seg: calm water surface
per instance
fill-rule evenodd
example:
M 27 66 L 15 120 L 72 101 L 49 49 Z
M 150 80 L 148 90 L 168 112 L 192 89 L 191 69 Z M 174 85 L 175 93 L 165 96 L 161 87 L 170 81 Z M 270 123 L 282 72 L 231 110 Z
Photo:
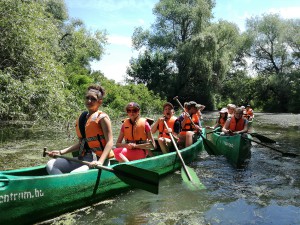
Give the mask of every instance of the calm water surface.
M 235 224 L 300 224 L 300 157 L 296 158 L 284 157 L 268 148 L 253 143 L 251 159 L 244 169 L 238 170 L 232 168 L 222 156 L 209 156 L 204 152 L 189 166 L 195 169 L 202 183 L 206 186 L 205 190 L 192 191 L 183 183 L 179 171 L 161 179 L 159 196 L 140 190 L 133 190 L 71 213 L 66 214 L 48 221 L 44 221 L 43 224 L 128 224 L 132 225 L 145 224 Z M 58 149 L 62 146 L 67 146 L 76 140 L 64 129 L 53 131 L 22 127 L 17 127 L 12 130 L 0 129 L 1 141 L 0 169 L 3 170 L 44 164 L 49 159 L 41 157 L 42 148 L 46 146 L 50 149 Z M 281 150 L 300 154 L 300 126 L 294 126 L 282 128 L 277 126 L 260 123 L 253 124 L 255 131 L 279 142 L 270 146 Z M 11 135 L 13 141 L 7 142 L 7 132 Z M 206 124 L 212 123 L 208 116 Z

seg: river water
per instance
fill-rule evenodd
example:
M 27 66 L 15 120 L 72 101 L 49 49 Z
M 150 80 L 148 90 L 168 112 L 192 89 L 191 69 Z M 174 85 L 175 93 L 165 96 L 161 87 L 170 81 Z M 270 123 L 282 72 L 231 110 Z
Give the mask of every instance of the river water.
M 289 224 L 300 224 L 300 157 L 294 158 L 284 157 L 269 148 L 253 143 L 252 150 L 252 156 L 245 168 L 237 170 L 231 167 L 223 156 L 210 156 L 205 152 L 201 153 L 195 161 L 190 165 L 196 172 L 202 183 L 206 186 L 206 190 L 191 190 L 183 183 L 179 171 L 161 179 L 159 195 L 155 195 L 141 190 L 132 190 L 85 208 L 42 222 L 42 224 L 128 224 L 132 225 L 147 224 L 165 224 L 169 225 L 178 224 L 274 224 L 282 225 Z M 46 146 L 50 149 L 56 149 L 69 145 L 75 141 L 73 136 L 64 129 L 56 131 L 42 130 L 22 125 L 12 129 L 1 128 L 0 165 L 0 170 L 4 170 L 44 164 L 49 159 L 41 157 L 42 148 Z M 300 155 L 300 115 L 284 114 L 257 114 L 253 126 L 254 131 L 277 141 L 277 144 L 267 144 L 275 148 Z M 205 113 L 205 125 L 211 125 L 217 113 Z M 7 142 L 7 133 L 11 137 L 11 141 Z

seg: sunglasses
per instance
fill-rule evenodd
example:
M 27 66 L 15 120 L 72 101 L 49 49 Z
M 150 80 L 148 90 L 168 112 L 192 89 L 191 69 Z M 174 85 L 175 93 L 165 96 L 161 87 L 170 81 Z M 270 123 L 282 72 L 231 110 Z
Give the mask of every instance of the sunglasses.
M 86 96 L 85 98 L 87 101 L 91 100 L 89 101 L 94 102 L 98 100 L 94 97 Z
M 127 113 L 137 113 L 139 111 L 136 109 L 131 109 L 133 110 L 127 109 Z

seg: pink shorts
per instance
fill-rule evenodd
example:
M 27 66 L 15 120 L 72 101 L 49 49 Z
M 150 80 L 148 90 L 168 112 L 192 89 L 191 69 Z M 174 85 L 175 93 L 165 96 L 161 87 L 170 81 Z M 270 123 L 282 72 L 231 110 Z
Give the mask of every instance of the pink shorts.
M 130 161 L 146 158 L 147 154 L 146 155 L 146 150 L 140 149 L 133 149 L 135 150 L 124 148 L 116 148 L 112 151 L 114 151 L 114 153 L 116 160 L 121 161 L 122 161 L 122 158 L 118 155 L 121 153 Z

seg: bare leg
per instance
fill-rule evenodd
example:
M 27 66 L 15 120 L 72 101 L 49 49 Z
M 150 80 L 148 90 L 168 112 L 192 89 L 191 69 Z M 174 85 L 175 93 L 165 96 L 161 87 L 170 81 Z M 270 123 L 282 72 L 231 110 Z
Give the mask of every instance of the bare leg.
M 121 152 L 119 155 L 122 160 L 122 162 L 129 162 L 129 161 Z
M 162 152 L 165 154 L 169 152 L 168 146 L 166 144 L 166 139 L 162 137 L 158 139 L 158 143 Z
M 186 134 L 186 145 L 185 146 L 187 147 L 193 144 L 193 138 L 194 132 L 192 131 L 188 131 Z

